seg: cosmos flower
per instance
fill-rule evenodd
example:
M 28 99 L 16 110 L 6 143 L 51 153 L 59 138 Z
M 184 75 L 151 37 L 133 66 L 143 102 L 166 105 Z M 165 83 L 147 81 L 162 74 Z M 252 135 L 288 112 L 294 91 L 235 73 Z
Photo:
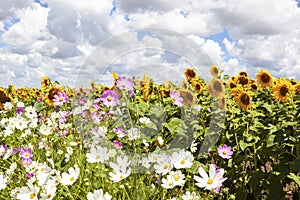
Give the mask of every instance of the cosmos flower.
M 112 130 L 116 133 L 116 134 L 118 138 L 122 138 L 126 136 L 126 135 L 123 129 L 119 127 Z
M 33 156 L 32 150 L 29 148 L 22 148 L 20 151 L 20 155 L 19 153 L 20 158 L 31 159 Z
M 211 191 L 218 187 L 222 186 L 222 183 L 228 178 L 223 178 L 224 173 L 224 169 L 221 169 L 217 170 L 215 165 L 211 164 L 210 163 L 209 174 L 206 173 L 204 169 L 200 166 L 198 170 L 199 170 L 200 177 L 195 175 L 194 178 L 197 181 L 196 186 L 201 187 L 199 188 L 204 188 L 207 190 L 211 190 Z
M 90 191 L 87 195 L 87 200 L 111 200 L 112 198 L 113 197 L 106 192 L 105 191 L 105 195 L 102 189 L 100 188 L 99 190 L 95 190 L 92 194 Z
M 60 92 L 58 92 L 58 93 L 54 95 L 53 104 L 56 105 L 62 105 L 68 101 L 68 95 Z
M 232 149 L 231 147 L 226 145 L 225 143 L 222 147 L 221 144 L 218 148 L 218 152 L 219 156 L 225 159 L 230 159 L 232 157 L 233 153 Z
M 178 106 L 182 106 L 183 99 L 178 92 L 175 91 L 177 90 L 173 90 L 170 94 L 170 97 L 173 103 Z
M 80 170 L 76 164 L 74 167 L 70 167 L 68 170 L 68 173 L 62 173 L 61 181 L 62 185 L 72 185 L 78 178 L 80 171 Z
M 130 78 L 122 77 L 118 77 L 116 84 L 116 87 L 122 90 L 122 89 L 124 90 L 129 91 L 133 90 L 134 84 L 134 83 Z
M 108 107 L 110 107 L 118 105 L 119 103 L 118 95 L 116 91 L 114 90 L 105 90 L 101 96 L 100 98 L 104 105 Z

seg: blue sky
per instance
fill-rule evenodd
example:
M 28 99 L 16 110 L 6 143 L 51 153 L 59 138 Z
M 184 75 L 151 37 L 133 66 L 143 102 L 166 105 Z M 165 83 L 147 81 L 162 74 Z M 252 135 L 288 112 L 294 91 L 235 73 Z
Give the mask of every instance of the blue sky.
M 109 47 L 116 60 L 118 51 L 114 51 L 115 45 L 121 42 L 124 47 L 134 45 L 142 48 L 136 53 L 128 53 L 122 57 L 123 66 L 129 66 L 133 63 L 138 63 L 142 66 L 151 63 L 163 63 L 161 67 L 165 66 L 167 55 L 154 55 L 142 49 L 153 45 L 162 49 L 166 48 L 167 43 L 159 38 L 145 37 L 139 41 L 140 34 L 132 30 L 148 27 L 154 27 L 169 30 L 183 35 L 192 40 L 204 51 L 212 63 L 220 66 L 226 74 L 235 75 L 241 70 L 247 70 L 253 78 L 259 69 L 265 69 L 271 72 L 273 76 L 278 77 L 284 76 L 300 80 L 300 1 L 290 0 L 255 0 L 251 1 L 243 0 L 236 2 L 225 0 L 221 2 L 216 0 L 206 1 L 191 1 L 187 0 L 177 1 L 165 0 L 157 1 L 147 0 L 143 1 L 137 0 L 89 0 L 75 2 L 71 0 L 11 0 L 4 4 L 0 12 L 0 77 L 1 81 L 0 86 L 4 87 L 12 83 L 19 87 L 27 86 L 32 87 L 39 87 L 40 77 L 45 75 L 64 84 L 72 85 L 85 61 L 102 42 L 114 36 L 117 42 Z M 118 38 L 117 35 L 129 31 L 133 32 L 126 38 Z M 176 70 L 182 70 L 184 63 L 177 63 Z M 175 39 L 169 47 L 177 49 Z M 91 75 L 83 74 L 87 80 Z M 171 62 L 172 67 L 175 62 Z

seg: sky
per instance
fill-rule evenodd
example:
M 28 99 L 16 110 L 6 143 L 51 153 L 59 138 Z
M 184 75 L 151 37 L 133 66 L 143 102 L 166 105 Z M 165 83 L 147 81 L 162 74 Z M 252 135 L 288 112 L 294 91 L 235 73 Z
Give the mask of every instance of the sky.
M 146 72 L 158 79 L 177 79 L 186 67 L 194 67 L 205 76 L 207 68 L 212 64 L 217 65 L 228 75 L 236 75 L 241 70 L 246 70 L 253 79 L 260 69 L 268 70 L 275 78 L 284 76 L 300 81 L 300 1 L 292 0 L 201 0 L 197 1 L 185 0 L 143 0 L 87 0 L 83 1 L 65 0 L 0 0 L 0 87 L 6 87 L 11 83 L 18 87 L 40 87 L 41 76 L 48 76 L 53 80 L 72 87 L 92 79 L 99 80 L 110 79 L 109 73 L 116 71 L 121 75 L 140 75 Z

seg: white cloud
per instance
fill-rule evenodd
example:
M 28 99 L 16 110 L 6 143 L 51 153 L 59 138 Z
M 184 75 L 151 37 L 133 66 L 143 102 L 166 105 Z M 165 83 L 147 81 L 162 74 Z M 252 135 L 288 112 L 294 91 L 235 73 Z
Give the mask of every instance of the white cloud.
M 300 80 L 300 40 L 300 10 L 294 0 L 259 0 L 223 1 L 215 0 L 191 1 L 187 0 L 177 1 L 164 0 L 158 1 L 144 0 L 116 0 L 117 6 L 113 12 L 113 0 L 87 0 L 83 1 L 63 0 L 43 0 L 49 7 L 45 8 L 31 0 L 11 0 L 0 4 L 0 37 L 0 43 L 4 44 L 0 49 L 0 77 L 3 87 L 14 80 L 20 86 L 24 85 L 39 86 L 40 75 L 47 75 L 68 84 L 73 83 L 78 70 L 92 52 L 98 51 L 109 56 L 102 58 L 106 62 L 114 58 L 116 63 L 134 67 L 139 63 L 164 67 L 168 64 L 178 71 L 183 70 L 184 62 L 179 57 L 183 54 L 190 61 L 206 66 L 210 64 L 217 64 L 222 67 L 227 74 L 237 73 L 241 69 L 247 69 L 253 76 L 258 68 L 265 68 L 276 76 L 286 75 Z M 159 37 L 146 36 L 140 41 L 134 31 L 125 37 L 118 37 L 118 41 L 110 41 L 110 45 L 104 42 L 111 37 L 127 31 L 149 26 L 174 31 L 187 36 L 200 48 L 191 47 L 192 42 L 177 36 L 167 34 L 163 39 Z M 226 28 L 231 38 L 225 38 L 220 45 L 216 41 L 205 39 L 209 35 L 222 32 Z M 174 50 L 178 55 L 163 50 L 159 52 L 144 49 L 151 46 L 163 49 Z M 134 53 L 125 53 L 122 59 L 117 57 L 133 48 L 140 48 Z M 100 49 L 96 47 L 101 41 L 104 46 Z M 165 74 L 173 74 L 166 68 Z

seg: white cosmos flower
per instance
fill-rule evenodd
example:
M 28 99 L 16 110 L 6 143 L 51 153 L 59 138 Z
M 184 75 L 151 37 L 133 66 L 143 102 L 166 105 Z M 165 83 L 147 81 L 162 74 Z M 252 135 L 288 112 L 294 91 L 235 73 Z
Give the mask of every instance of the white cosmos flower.
M 87 160 L 87 162 L 92 163 L 100 163 L 98 162 L 102 163 L 108 160 L 109 159 L 109 155 L 106 147 L 103 147 L 98 146 L 94 147 L 91 147 L 90 153 L 88 153 L 86 154 Z
M 29 118 L 30 119 L 38 118 L 37 117 L 37 113 L 35 108 L 31 106 L 29 106 L 25 108 L 25 116 Z
M 185 182 L 184 177 L 185 179 L 185 175 L 183 174 L 181 174 L 183 173 L 179 170 L 175 171 L 171 171 L 168 176 L 168 180 L 169 178 L 173 180 L 174 187 L 175 186 L 183 186 Z
M 0 174 L 0 191 L 6 188 L 8 180 L 7 181 L 7 177 L 2 174 Z
M 168 176 L 166 177 L 168 178 L 163 178 L 162 181 L 161 187 L 162 185 L 162 187 L 167 189 L 171 189 L 175 187 L 172 177 Z
M 62 185 L 72 185 L 78 178 L 80 171 L 80 170 L 76 164 L 73 169 L 73 167 L 71 167 L 68 169 L 68 173 L 62 173 L 61 181 Z
M 205 188 L 207 190 L 212 190 L 220 186 L 222 186 L 222 183 L 228 178 L 223 178 L 224 170 L 225 169 L 221 169 L 217 170 L 215 166 L 216 165 L 210 164 L 209 172 L 209 176 L 201 166 L 199 168 L 199 173 L 201 177 L 195 175 L 194 178 L 197 182 L 196 185 L 201 188 Z
M 11 102 L 7 102 L 3 104 L 3 106 L 4 110 L 8 111 L 12 109 L 13 106 Z
M 194 142 L 196 141 L 194 139 L 190 147 L 191 152 L 194 153 L 197 151 L 197 147 L 198 143 Z
M 199 198 L 196 194 L 195 192 L 190 193 L 188 190 L 182 197 L 182 200 L 199 200 Z
M 127 171 L 127 167 L 130 166 L 131 162 L 132 161 L 129 161 L 127 156 L 124 156 L 123 160 L 122 157 L 118 156 L 117 159 L 117 164 L 116 164 L 112 162 L 109 163 L 110 167 L 115 171 L 121 171 L 125 173 Z
M 111 172 L 109 173 L 110 177 L 110 181 L 111 180 L 115 182 L 118 182 L 128 177 L 131 173 L 131 169 L 126 170 L 128 171 L 117 171 Z
M 52 200 L 56 195 L 57 188 L 54 186 L 48 186 L 44 187 L 45 189 L 44 193 L 41 194 L 40 196 L 41 196 L 40 200 Z
M 46 136 L 51 134 L 52 132 L 51 127 L 44 124 L 40 127 L 40 129 L 39 130 L 42 135 L 46 135 Z
M 158 158 L 157 162 L 158 163 L 154 165 L 155 172 L 159 174 L 165 175 L 166 174 L 173 168 L 173 164 L 171 162 L 170 158 L 166 155 L 162 155 L 162 157 Z
M 192 163 L 194 159 L 193 155 L 188 151 L 181 150 L 178 152 L 174 152 L 172 155 L 172 163 L 173 163 L 175 168 L 177 169 L 186 168 L 191 168 L 191 167 L 193 163 Z
M 28 182 L 27 186 L 23 186 L 25 187 L 20 188 L 19 193 L 18 192 L 16 198 L 22 200 L 38 200 L 39 187 L 32 184 L 33 183 Z
M 135 140 L 139 138 L 140 138 L 140 133 L 138 129 L 136 128 L 132 128 L 127 131 L 128 132 L 128 136 L 127 134 L 129 140 Z
M 151 120 L 149 118 L 145 117 L 141 117 L 140 119 L 139 117 L 139 122 L 146 125 L 147 124 L 151 123 Z
M 90 191 L 87 195 L 87 200 L 111 200 L 112 198 L 113 197 L 106 192 L 107 193 L 103 194 L 103 190 L 100 188 L 99 190 L 95 190 L 92 194 Z

